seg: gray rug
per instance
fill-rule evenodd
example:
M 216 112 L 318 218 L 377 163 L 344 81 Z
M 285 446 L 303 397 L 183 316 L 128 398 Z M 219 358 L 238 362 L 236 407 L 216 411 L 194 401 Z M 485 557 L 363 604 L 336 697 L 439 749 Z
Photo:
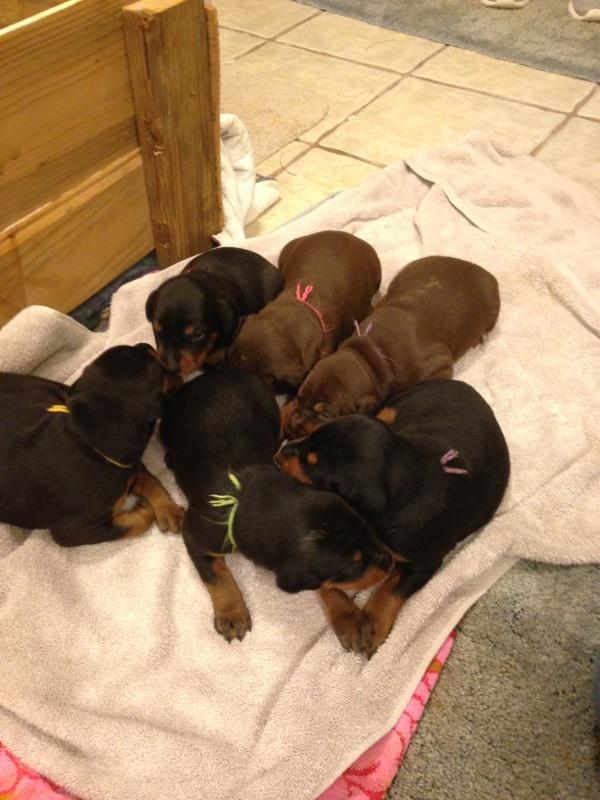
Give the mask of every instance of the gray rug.
M 452 652 L 388 796 L 390 800 L 599 800 L 600 788 L 598 781 L 598 729 L 592 702 L 593 658 L 600 655 L 600 569 L 596 566 L 560 568 L 522 562 L 506 574 L 464 617 Z
M 376 24 L 387 28 L 472 50 L 498 58 L 528 65 L 540 69 L 600 82 L 600 23 L 576 21 L 568 13 L 566 0 L 533 0 L 521 10 L 503 10 L 486 8 L 477 0 L 421 0 L 414 2 L 402 0 L 299 0 L 304 4 Z

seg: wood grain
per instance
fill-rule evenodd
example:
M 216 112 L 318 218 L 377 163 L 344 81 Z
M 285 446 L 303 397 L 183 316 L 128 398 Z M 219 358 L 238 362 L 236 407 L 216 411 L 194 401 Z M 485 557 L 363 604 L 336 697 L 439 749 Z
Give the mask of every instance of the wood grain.
M 61 0 L 0 0 L 0 27 L 22 20 L 39 13 L 59 4 Z
M 108 283 L 114 277 L 151 251 L 153 245 L 140 154 L 136 152 L 116 160 L 98 174 L 45 208 L 10 229 L 0 240 L 0 248 L 11 240 L 18 255 L 21 275 L 23 304 L 42 304 L 68 312 Z
M 124 8 L 125 35 L 135 104 L 138 135 L 142 155 L 157 257 L 162 267 L 209 248 L 211 235 L 219 231 L 221 218 L 219 183 L 219 153 L 216 146 L 210 84 L 206 23 L 203 5 L 197 0 L 142 0 Z
M 33 210 L 52 200 L 58 195 L 137 146 L 134 113 L 122 28 L 121 11 L 123 0 L 69 0 L 32 18 L 0 30 L 0 107 L 3 111 L 0 129 L 0 231 Z
M 25 297 L 22 282 L 19 259 L 16 245 L 12 237 L 6 237 L 0 240 L 0 325 L 7 321 L 25 305 Z
M 212 117 L 211 124 L 214 140 L 215 153 L 220 156 L 221 141 L 220 128 L 220 114 L 221 96 L 220 87 L 221 83 L 220 64 L 220 51 L 218 18 L 217 9 L 213 6 L 205 3 L 205 16 L 206 22 L 210 91 Z M 216 181 L 217 196 L 222 199 L 222 189 L 220 168 L 215 175 Z M 221 231 L 224 226 L 222 204 L 219 203 L 219 216 L 217 231 Z

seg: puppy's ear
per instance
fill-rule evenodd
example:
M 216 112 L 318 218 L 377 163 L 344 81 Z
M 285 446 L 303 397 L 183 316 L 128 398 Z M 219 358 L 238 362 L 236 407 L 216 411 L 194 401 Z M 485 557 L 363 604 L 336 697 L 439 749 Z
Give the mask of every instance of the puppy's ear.
M 73 395 L 68 401 L 72 421 L 85 441 L 94 448 L 118 460 L 127 462 L 139 448 L 139 433 L 136 426 L 131 424 L 131 419 L 124 402 L 119 397 L 98 391 L 88 390 Z
M 146 317 L 148 321 L 152 321 L 153 319 L 156 303 L 158 293 L 158 289 L 155 289 L 148 297 L 146 303 L 145 309 Z
M 167 404 L 167 395 L 161 391 L 149 393 L 146 398 L 145 420 L 143 421 L 150 422 L 162 418 L 165 409 Z
M 229 302 L 223 298 L 217 298 L 217 304 L 221 318 L 222 327 L 226 337 L 228 337 L 234 334 L 238 318 L 234 310 Z
M 313 573 L 307 569 L 303 570 L 301 566 L 297 564 L 291 564 L 285 566 L 277 575 L 276 584 L 279 588 L 288 593 L 297 593 L 304 590 L 315 590 L 319 588 L 321 584 L 321 580 Z

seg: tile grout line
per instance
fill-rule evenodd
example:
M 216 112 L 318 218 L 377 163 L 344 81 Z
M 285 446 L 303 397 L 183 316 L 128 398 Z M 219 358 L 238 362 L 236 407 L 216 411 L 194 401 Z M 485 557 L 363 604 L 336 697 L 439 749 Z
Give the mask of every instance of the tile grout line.
M 428 61 L 438 55 L 449 46 L 443 44 L 437 49 L 419 62 L 408 71 L 404 71 L 338 55 L 314 48 L 310 48 L 290 42 L 281 41 L 279 37 L 303 24 L 307 19 L 280 33 L 262 42 L 239 56 L 240 58 L 257 49 L 269 42 L 310 53 L 314 53 L 340 61 L 358 65 L 383 72 L 406 77 L 410 76 L 423 81 L 437 85 L 453 88 L 516 104 L 523 105 L 552 113 L 569 115 L 571 112 L 561 109 L 554 108 L 530 101 L 518 99 L 471 87 L 456 84 L 427 76 L 419 75 L 415 71 L 419 69 Z M 592 85 L 591 94 L 598 85 L 592 82 L 586 81 Z M 550 75 L 559 75 L 559 73 L 546 73 Z M 590 95 L 586 95 L 585 100 L 589 99 Z M 314 19 L 318 14 L 308 19 Z
M 578 112 L 587 103 L 594 93 L 598 85 L 592 82 L 590 91 L 568 112 L 527 101 L 514 99 L 482 90 L 471 88 L 415 74 L 425 63 L 438 55 L 449 46 L 442 44 L 406 72 L 326 52 L 290 42 L 282 41 L 281 37 L 324 13 L 319 11 L 271 37 L 263 37 L 258 34 L 252 34 L 264 40 L 236 58 L 241 58 L 259 49 L 268 43 L 273 43 L 310 53 L 314 53 L 341 61 L 366 67 L 384 73 L 398 75 L 398 80 L 392 82 L 361 106 L 348 114 L 345 118 L 324 132 L 313 143 L 303 140 L 301 135 L 285 146 L 296 142 L 307 147 L 268 176 L 271 180 L 286 172 L 290 173 L 289 167 L 314 150 L 320 150 L 343 156 L 362 163 L 382 169 L 387 165 L 364 158 L 355 154 L 325 145 L 324 140 L 353 117 L 364 111 L 368 106 L 399 85 L 404 78 L 410 77 L 437 85 L 444 86 L 478 94 L 517 105 L 533 108 L 562 116 L 560 121 L 544 140 L 529 152 L 534 157 L 552 137 L 565 127 L 570 119 L 579 116 Z M 559 73 L 548 73 L 552 75 Z M 245 33 L 249 31 L 239 31 Z
M 307 148 L 292 158 L 287 164 L 283 165 L 268 176 L 269 179 L 274 179 L 285 172 L 290 172 L 287 168 L 314 150 L 319 149 L 338 155 L 342 155 L 369 165 L 384 168 L 385 164 L 369 160 L 346 151 L 335 149 L 322 144 L 323 139 L 331 134 L 348 121 L 349 117 L 357 114 L 364 110 L 368 105 L 381 97 L 387 92 L 399 85 L 403 78 L 412 75 L 413 71 L 419 68 L 429 60 L 448 47 L 442 43 L 437 49 L 418 62 L 406 73 L 394 73 L 399 75 L 398 80 L 388 86 L 362 106 L 348 115 L 336 125 L 324 133 L 314 142 L 307 142 L 301 138 L 302 134 L 293 141 L 308 145 Z
M 483 90 L 470 87 L 461 86 L 436 79 L 411 73 L 411 77 L 421 80 L 425 82 L 456 89 L 481 95 L 495 99 L 526 106 L 552 113 L 566 115 L 573 112 L 549 107 L 529 101 L 511 98 L 504 95 L 497 94 Z M 595 83 L 591 91 L 593 92 L 595 88 Z M 589 99 L 589 93 L 584 99 Z M 553 75 L 558 73 L 547 73 Z
M 548 142 L 553 137 L 566 127 L 569 121 L 577 117 L 579 109 L 589 100 L 595 91 L 596 87 L 595 84 L 589 93 L 580 101 L 576 104 L 572 111 L 561 120 L 546 137 L 544 140 L 534 147 L 532 149 L 529 153 L 530 156 L 535 157 Z
M 265 35 L 221 23 L 218 26 L 227 30 L 248 35 L 254 36 L 263 40 L 257 47 L 258 47 L 269 42 L 276 42 L 279 36 L 285 35 L 306 22 L 320 16 L 323 12 L 317 9 L 316 12 L 300 21 L 295 23 L 271 36 L 265 36 Z M 246 54 L 244 52 L 240 57 Z
M 283 46 L 299 50 L 310 53 L 313 53 L 347 63 L 355 64 L 382 72 L 405 76 L 408 72 L 401 70 L 351 58 L 316 49 L 317 48 L 310 48 L 291 42 L 281 41 L 278 37 L 274 42 Z M 428 58 L 437 53 L 447 45 L 443 45 L 437 50 L 418 64 L 424 63 Z

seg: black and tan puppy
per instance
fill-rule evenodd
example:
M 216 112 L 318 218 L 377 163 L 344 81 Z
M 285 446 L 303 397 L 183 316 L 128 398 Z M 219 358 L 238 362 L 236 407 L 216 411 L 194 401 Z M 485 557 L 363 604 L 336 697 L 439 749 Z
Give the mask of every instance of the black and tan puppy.
M 376 252 L 368 243 L 353 235 L 342 231 L 326 230 L 294 239 L 283 248 L 279 258 L 279 266 L 285 282 L 283 292 L 257 315 L 251 316 L 246 320 L 228 356 L 230 365 L 258 374 L 278 392 L 295 391 L 314 364 L 334 350 L 339 343 L 351 333 L 354 319 L 360 319 L 368 312 L 373 296 L 380 286 L 381 266 Z
M 183 510 L 174 503 L 163 487 L 141 464 L 141 458 L 161 409 L 163 371 L 150 345 L 141 344 L 134 347 L 118 346 L 106 351 L 84 370 L 72 387 L 34 376 L 0 373 L 0 521 L 24 528 L 49 528 L 54 540 L 62 546 L 94 544 L 144 532 L 156 518 L 162 529 L 178 530 Z M 147 501 L 130 511 L 123 508 L 130 491 Z
M 284 471 L 305 483 L 339 493 L 370 522 L 398 560 L 398 568 L 373 594 L 363 611 L 349 607 L 357 631 L 368 630 L 364 636 L 357 634 L 352 640 L 365 643 L 363 651 L 372 654 L 386 638 L 400 609 L 407 599 L 429 580 L 455 545 L 490 521 L 502 500 L 509 477 L 509 455 L 505 439 L 491 408 L 473 388 L 460 381 L 440 380 L 419 384 L 387 403 L 376 419 L 353 415 L 323 423 L 309 437 L 284 446 L 278 457 Z
M 498 284 L 494 276 L 477 265 L 451 257 L 433 256 L 414 261 L 402 269 L 391 282 L 385 297 L 362 323 L 354 335 L 345 341 L 336 352 L 317 364 L 302 384 L 294 401 L 283 408 L 282 415 L 286 434 L 291 437 L 308 434 L 319 421 L 347 414 L 371 414 L 390 396 L 425 380 L 452 377 L 454 363 L 469 349 L 480 343 L 484 335 L 495 326 L 500 306 Z
M 302 486 L 278 470 L 272 462 L 279 442 L 279 413 L 272 391 L 256 376 L 236 370 L 223 370 L 195 378 L 173 395 L 159 432 L 167 448 L 167 462 L 190 503 L 183 522 L 183 541 L 212 599 L 215 629 L 227 640 L 242 639 L 251 628 L 251 618 L 241 593 L 225 562 L 224 554 L 236 551 L 275 573 L 277 585 L 286 592 L 324 589 L 331 584 L 357 589 L 372 585 L 385 575 L 381 568 L 392 566 L 391 555 L 376 542 L 368 525 L 346 502 L 334 494 Z M 348 648 L 357 631 L 350 624 Z
M 211 363 L 221 360 L 237 331 L 242 318 L 258 311 L 281 291 L 283 281 L 279 270 L 260 255 L 244 249 L 231 247 L 220 247 L 203 253 L 191 260 L 181 274 L 166 281 L 148 296 L 145 315 L 153 325 L 160 361 L 168 372 L 186 375 L 200 368 L 205 361 Z

